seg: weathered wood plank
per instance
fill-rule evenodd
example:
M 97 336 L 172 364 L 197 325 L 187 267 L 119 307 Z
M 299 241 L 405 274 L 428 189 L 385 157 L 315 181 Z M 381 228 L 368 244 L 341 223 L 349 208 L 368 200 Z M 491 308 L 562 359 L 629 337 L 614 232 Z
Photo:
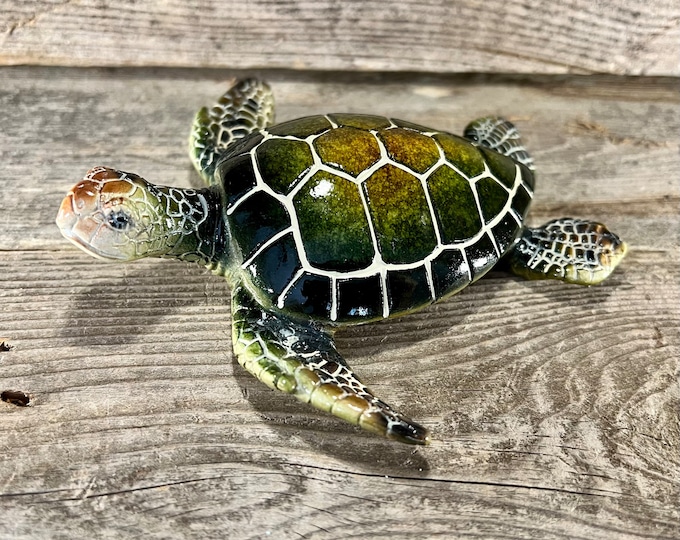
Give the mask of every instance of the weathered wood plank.
M 634 255 L 610 287 L 589 291 L 503 279 L 498 275 L 424 313 L 402 320 L 348 331 L 340 342 L 355 367 L 383 396 L 412 412 L 438 435 L 432 447 L 417 451 L 376 439 L 271 392 L 241 372 L 231 357 L 224 283 L 183 265 L 142 263 L 136 268 L 114 267 L 102 278 L 101 269 L 74 253 L 13 252 L 3 263 L 3 329 L 16 348 L 2 355 L 2 384 L 31 393 L 34 407 L 19 408 L 4 404 L 0 411 L 2 439 L 2 514 L 15 538 L 55 537 L 54 523 L 68 522 L 68 536 L 149 533 L 159 537 L 184 537 L 192 531 L 217 537 L 222 529 L 234 537 L 292 537 L 296 534 L 338 539 L 344 526 L 360 536 L 455 534 L 523 538 L 672 538 L 677 522 L 677 383 L 678 273 L 661 254 Z M 37 265 L 47 270 L 28 288 L 24 277 Z
M 532 215 L 534 223 L 577 210 L 621 229 L 621 210 L 638 213 L 640 218 L 659 214 L 666 228 L 675 217 L 679 175 L 677 106 L 680 99 L 674 80 L 656 79 L 581 78 L 520 80 L 500 77 L 381 77 L 369 75 L 298 76 L 265 74 L 276 87 L 279 121 L 321 112 L 338 111 L 380 113 L 460 133 L 471 118 L 498 113 L 518 122 L 537 163 L 539 179 Z M 76 70 L 8 68 L 0 71 L 0 108 L 5 113 L 0 138 L 4 196 L 0 201 L 3 232 L 0 249 L 51 249 L 60 242 L 60 234 L 53 225 L 55 210 L 64 193 L 93 165 L 106 165 L 134 171 L 157 183 L 186 186 L 199 182 L 186 156 L 186 142 L 193 115 L 199 107 L 210 103 L 225 89 L 232 74 L 210 71 L 207 78 L 192 70 L 148 72 L 143 70 Z M 642 227 L 631 241 L 647 248 L 659 248 L 668 241 L 662 231 Z M 27 234 L 25 222 L 31 224 L 33 234 Z
M 603 73 L 638 75 L 680 75 L 677 53 L 680 42 L 680 7 L 675 0 L 610 0 L 593 3 L 574 0 L 559 3 L 522 1 L 450 2 L 413 0 L 388 3 L 378 0 L 313 1 L 285 0 L 164 2 L 135 2 L 127 0 L 85 1 L 80 2 L 35 0 L 24 2 L 1 0 L 4 33 L 0 53 L 0 63 L 87 66 L 191 66 L 251 69 L 256 68 L 438 72 Z
M 415 449 L 381 440 L 269 390 L 242 371 L 231 356 L 227 285 L 199 268 L 168 261 L 145 261 L 123 266 L 97 263 L 62 240 L 52 222 L 62 194 L 87 168 L 100 162 L 137 171 L 155 181 L 188 186 L 196 182 L 183 148 L 193 111 L 219 94 L 229 74 L 215 72 L 7 68 L 0 71 L 1 149 L 0 338 L 14 347 L 0 354 L 0 390 L 21 390 L 32 396 L 29 408 L 0 402 L 0 528 L 11 538 L 122 537 L 190 538 L 502 537 L 548 539 L 676 538 L 680 521 L 677 503 L 680 482 L 677 366 L 680 355 L 680 279 L 677 91 L 673 81 L 652 79 L 452 77 L 269 75 L 278 98 L 280 120 L 329 109 L 380 112 L 459 132 L 471 116 L 511 112 L 534 152 L 540 177 L 532 221 L 537 222 L 566 213 L 603 219 L 630 242 L 631 254 L 606 285 L 587 289 L 546 282 L 526 282 L 496 273 L 451 299 L 413 316 L 342 332 L 338 344 L 356 370 L 380 395 L 431 427 L 436 438 L 431 447 Z

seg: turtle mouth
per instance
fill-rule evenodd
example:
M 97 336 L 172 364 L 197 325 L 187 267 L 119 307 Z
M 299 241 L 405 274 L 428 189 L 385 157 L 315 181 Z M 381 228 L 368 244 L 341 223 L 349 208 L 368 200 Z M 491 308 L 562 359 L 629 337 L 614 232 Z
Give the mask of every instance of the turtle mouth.
M 76 234 L 74 234 L 70 231 L 62 231 L 63 236 L 80 249 L 90 255 L 98 259 L 109 262 L 118 261 L 124 261 L 128 259 L 124 256 L 113 253 L 106 253 L 99 250 L 87 241 L 81 238 Z
M 112 250 L 109 252 L 99 249 L 94 243 L 98 231 L 102 225 L 95 220 L 92 212 L 83 212 L 84 208 L 77 211 L 73 192 L 71 192 L 63 199 L 56 218 L 56 223 L 63 236 L 76 246 L 85 252 L 101 260 L 126 260 L 125 255 Z
M 56 218 L 56 223 L 61 232 L 65 237 L 70 239 L 74 237 L 74 232 L 81 218 L 76 212 L 73 206 L 72 194 L 70 192 L 62 202 Z

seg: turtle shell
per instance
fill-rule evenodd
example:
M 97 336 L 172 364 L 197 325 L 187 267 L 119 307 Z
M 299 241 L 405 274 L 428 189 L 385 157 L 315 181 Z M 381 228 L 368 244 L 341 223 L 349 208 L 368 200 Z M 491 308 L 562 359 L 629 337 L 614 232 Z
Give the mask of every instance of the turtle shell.
M 466 139 L 402 121 L 367 115 L 334 114 L 303 118 L 279 124 L 250 135 L 232 147 L 216 168 L 216 183 L 224 187 L 226 216 L 231 237 L 234 268 L 263 305 L 326 322 L 349 323 L 384 318 L 412 311 L 459 290 L 485 274 L 516 241 L 531 200 L 534 179 L 528 168 L 503 155 L 473 144 Z

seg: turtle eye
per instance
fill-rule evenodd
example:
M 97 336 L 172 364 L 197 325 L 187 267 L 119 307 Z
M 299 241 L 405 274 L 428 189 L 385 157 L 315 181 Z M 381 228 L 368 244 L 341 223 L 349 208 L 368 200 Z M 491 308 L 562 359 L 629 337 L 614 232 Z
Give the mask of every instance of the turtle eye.
M 123 230 L 128 229 L 133 226 L 133 222 L 131 216 L 126 211 L 121 209 L 117 209 L 108 214 L 107 218 L 107 222 L 110 227 L 115 230 Z

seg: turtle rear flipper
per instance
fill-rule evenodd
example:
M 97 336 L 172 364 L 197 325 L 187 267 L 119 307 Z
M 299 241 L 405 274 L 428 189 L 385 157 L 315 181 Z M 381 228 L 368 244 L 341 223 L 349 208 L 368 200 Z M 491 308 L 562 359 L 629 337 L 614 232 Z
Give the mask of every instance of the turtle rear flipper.
M 234 287 L 232 296 L 233 332 L 234 350 L 239 363 L 248 371 L 271 388 L 292 394 L 298 399 L 372 432 L 406 443 L 415 444 L 428 444 L 430 435 L 427 430 L 393 409 L 373 395 L 354 375 L 336 349 L 332 336 L 322 328 L 312 323 L 298 322 L 262 308 L 240 284 Z
M 572 218 L 562 218 L 548 222 L 540 228 L 526 228 L 510 255 L 509 264 L 513 272 L 528 279 L 555 279 L 581 285 L 593 285 L 599 283 L 608 277 L 625 255 L 628 246 L 617 236 L 600 223 Z
M 272 91 L 267 84 L 256 79 L 245 79 L 239 81 L 220 97 L 212 108 L 202 107 L 196 115 L 192 127 L 190 138 L 190 155 L 196 169 L 208 184 L 214 184 L 214 170 L 219 159 L 235 142 L 256 131 L 272 124 L 274 119 L 274 101 Z
M 533 160 L 525 148 L 518 130 L 510 121 L 497 117 L 484 117 L 473 121 L 465 128 L 464 135 L 467 139 L 485 147 L 507 156 L 524 165 L 528 168 L 533 171 L 534 167 Z

